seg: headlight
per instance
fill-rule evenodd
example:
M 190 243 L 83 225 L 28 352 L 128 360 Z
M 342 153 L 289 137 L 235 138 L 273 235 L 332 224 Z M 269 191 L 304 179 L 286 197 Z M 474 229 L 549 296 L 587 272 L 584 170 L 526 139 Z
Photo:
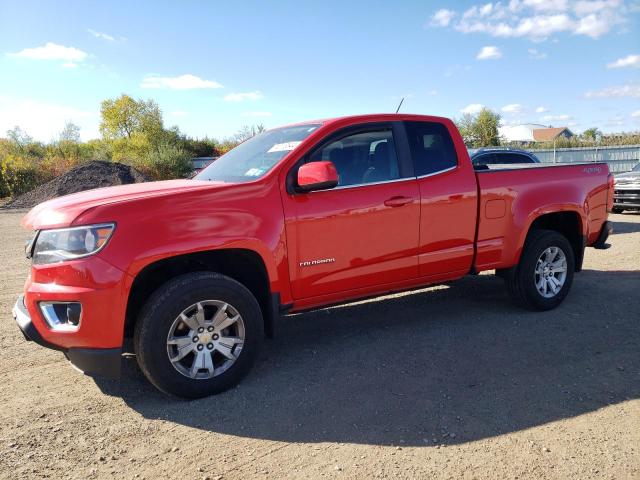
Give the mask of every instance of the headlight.
M 97 253 L 106 245 L 115 228 L 115 224 L 100 224 L 79 227 L 45 230 L 40 231 L 37 235 L 33 249 L 32 256 L 33 264 L 48 264 L 71 260 L 88 256 Z

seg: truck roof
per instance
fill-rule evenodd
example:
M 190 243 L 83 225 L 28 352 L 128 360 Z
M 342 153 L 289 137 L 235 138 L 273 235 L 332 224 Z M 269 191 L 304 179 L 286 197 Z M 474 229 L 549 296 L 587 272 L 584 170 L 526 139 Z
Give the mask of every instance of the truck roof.
M 376 113 L 370 114 L 351 115 L 336 117 L 303 121 L 281 126 L 283 127 L 312 124 L 319 124 L 326 125 L 334 123 L 351 123 L 385 121 L 408 121 L 412 120 L 417 121 L 450 121 L 448 118 L 444 117 L 419 114 L 401 113 Z

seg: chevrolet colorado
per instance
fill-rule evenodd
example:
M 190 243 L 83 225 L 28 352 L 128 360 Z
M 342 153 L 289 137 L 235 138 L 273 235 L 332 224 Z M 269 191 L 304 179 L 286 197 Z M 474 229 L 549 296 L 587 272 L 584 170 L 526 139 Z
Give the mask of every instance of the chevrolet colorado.
M 475 171 L 460 133 L 449 119 L 431 116 L 384 114 L 349 117 L 295 124 L 261 133 L 230 151 L 190 180 L 175 180 L 96 189 L 55 199 L 34 207 L 22 222 L 34 234 L 25 251 L 33 264 L 22 295 L 12 312 L 26 338 L 63 352 L 75 367 L 88 374 L 119 375 L 123 338 L 132 335 L 137 360 L 146 377 L 163 392 L 193 398 L 221 392 L 237 383 L 253 365 L 263 337 L 272 335 L 279 315 L 453 280 L 490 269 L 504 278 L 509 294 L 527 309 L 546 310 L 558 306 L 568 294 L 575 273 L 581 269 L 585 246 L 604 248 L 612 226 L 606 219 L 613 205 L 613 181 L 606 164 L 499 166 L 484 166 Z

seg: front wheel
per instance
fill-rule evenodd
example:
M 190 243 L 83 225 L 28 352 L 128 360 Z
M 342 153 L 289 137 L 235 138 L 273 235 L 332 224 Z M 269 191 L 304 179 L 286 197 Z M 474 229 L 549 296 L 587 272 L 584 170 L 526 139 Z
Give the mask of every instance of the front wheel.
M 255 361 L 262 341 L 263 325 L 261 310 L 255 298 L 247 288 L 231 278 L 213 272 L 196 272 L 174 278 L 154 292 L 144 306 L 136 324 L 134 335 L 134 346 L 140 368 L 151 383 L 163 392 L 186 398 L 197 398 L 219 393 L 237 384 L 247 373 Z
M 611 212 L 615 214 L 619 214 L 624 212 L 624 209 L 619 207 L 613 207 L 611 211 Z
M 514 269 L 505 274 L 505 280 L 509 294 L 518 303 L 531 310 L 548 310 L 557 307 L 564 299 L 568 293 L 572 283 L 575 265 L 573 250 L 566 237 L 554 231 L 544 230 L 538 230 L 531 233 L 527 241 L 519 263 Z

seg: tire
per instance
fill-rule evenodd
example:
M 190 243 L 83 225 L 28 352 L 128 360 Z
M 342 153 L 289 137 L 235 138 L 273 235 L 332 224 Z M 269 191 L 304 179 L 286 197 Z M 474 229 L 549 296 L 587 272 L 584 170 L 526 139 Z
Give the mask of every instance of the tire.
M 558 306 L 567 295 L 572 284 L 575 266 L 574 252 L 566 237 L 554 231 L 546 230 L 537 230 L 529 233 L 520 261 L 517 266 L 504 274 L 505 281 L 509 294 L 514 301 L 525 308 L 536 311 L 550 310 Z M 546 263 L 546 259 L 552 256 L 556 248 L 561 252 L 551 259 L 556 261 L 553 265 Z M 565 269 L 563 277 L 562 272 L 562 256 L 564 256 Z M 537 269 L 545 273 L 536 274 Z M 562 278 L 561 286 L 557 285 Z
M 197 272 L 179 276 L 167 282 L 154 292 L 142 308 L 134 329 L 134 346 L 139 366 L 149 381 L 162 392 L 184 398 L 199 398 L 223 392 L 237 384 L 249 371 L 257 358 L 263 339 L 263 318 L 257 300 L 247 288 L 231 278 L 212 272 Z
M 623 210 L 625 209 L 617 207 L 613 207 L 611 211 L 611 212 L 615 214 L 619 214 L 625 211 Z

